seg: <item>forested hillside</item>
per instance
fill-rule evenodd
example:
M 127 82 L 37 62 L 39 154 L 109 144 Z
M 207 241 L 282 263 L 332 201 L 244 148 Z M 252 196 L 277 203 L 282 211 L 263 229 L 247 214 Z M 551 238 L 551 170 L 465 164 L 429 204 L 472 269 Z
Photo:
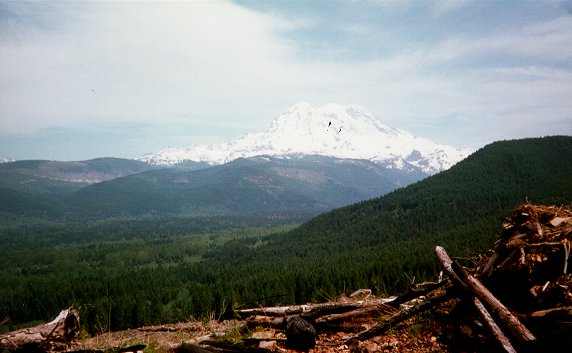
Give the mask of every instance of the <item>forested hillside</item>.
M 11 317 L 12 323 L 51 318 L 64 307 L 74 304 L 83 306 L 82 321 L 89 333 L 185 319 L 244 305 L 302 302 L 329 298 L 361 288 L 371 288 L 377 293 L 391 294 L 404 288 L 415 275 L 418 280 L 436 275 L 439 270 L 432 256 L 435 245 L 444 245 L 452 255 L 469 255 L 489 248 L 501 228 L 501 222 L 516 205 L 526 202 L 567 206 L 572 205 L 572 137 L 561 136 L 499 142 L 486 146 L 449 170 L 379 198 L 362 202 L 323 214 L 290 231 L 271 215 L 267 219 L 276 222 L 273 227 L 264 227 L 256 218 L 228 221 L 221 217 L 195 224 L 188 220 L 182 228 L 177 218 L 165 220 L 109 222 L 93 224 L 55 224 L 42 230 L 24 226 L 2 230 L 0 253 L 0 317 Z
M 76 192 L 69 200 L 71 214 L 87 219 L 114 217 L 160 215 L 182 215 L 191 216 L 214 215 L 233 215 L 257 212 L 279 212 L 302 211 L 315 214 L 330 209 L 385 194 L 401 186 L 407 185 L 424 177 L 420 170 L 408 171 L 388 169 L 383 165 L 365 160 L 357 160 L 318 156 L 301 156 L 286 158 L 260 156 L 239 159 L 220 165 L 195 171 L 176 168 L 170 168 L 150 171 L 93 185 Z
M 402 289 L 416 275 L 418 279 L 436 275 L 438 271 L 433 259 L 433 247 L 438 244 L 446 245 L 448 250 L 455 255 L 467 255 L 488 249 L 499 232 L 503 218 L 518 204 L 529 202 L 544 204 L 567 205 L 572 204 L 572 137 L 551 137 L 547 138 L 497 142 L 480 150 L 449 170 L 379 198 L 359 203 L 318 216 L 300 227 L 286 234 L 270 236 L 264 239 L 267 245 L 247 251 L 246 244 L 236 243 L 228 244 L 209 259 L 209 268 L 219 268 L 219 264 L 227 264 L 226 272 L 236 268 L 239 273 L 253 273 L 252 277 L 243 277 L 229 285 L 229 289 L 244 286 L 238 293 L 247 293 L 252 286 L 259 290 L 251 296 L 263 297 L 275 294 L 288 294 L 288 300 L 307 301 L 322 295 L 335 295 L 341 291 L 364 287 L 387 293 Z M 233 258 L 233 254 L 249 252 L 249 256 Z M 223 283 L 233 280 L 229 276 Z M 225 276 L 224 271 L 216 275 Z

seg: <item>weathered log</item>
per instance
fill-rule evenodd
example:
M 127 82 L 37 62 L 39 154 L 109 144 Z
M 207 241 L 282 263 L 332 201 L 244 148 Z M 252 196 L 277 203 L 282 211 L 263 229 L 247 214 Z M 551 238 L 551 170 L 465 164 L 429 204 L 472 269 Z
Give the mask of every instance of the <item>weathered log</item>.
M 515 349 L 486 309 L 479 298 L 473 296 L 473 303 L 490 332 L 497 340 L 507 352 L 515 352 Z M 461 288 L 470 294 L 470 289 L 466 283 L 461 279 L 453 269 L 453 262 L 448 255 L 443 247 L 437 246 L 435 249 L 436 256 L 440 264 L 444 271 L 454 284 Z
M 481 300 L 497 319 L 501 321 L 508 330 L 520 341 L 528 341 L 535 340 L 535 336 L 489 291 L 482 283 L 468 273 L 460 266 L 452 261 L 442 246 L 436 246 L 435 253 L 443 269 L 453 282 L 466 290 L 470 291 L 474 295 Z
M 76 337 L 79 331 L 79 312 L 72 307 L 61 311 L 59 315 L 51 322 L 33 327 L 19 330 L 0 335 L 0 348 L 5 350 L 12 351 L 20 350 L 21 351 L 47 351 L 56 348 L 61 348 L 69 345 L 72 339 Z
M 285 328 L 285 318 L 283 317 L 264 316 L 260 315 L 255 315 L 247 318 L 246 322 L 249 327 L 254 327 L 259 326 L 275 328 Z
M 520 341 L 531 341 L 536 339 L 534 335 L 522 324 L 519 319 L 508 310 L 483 284 L 470 274 L 463 268 L 455 262 L 453 262 L 452 267 L 453 269 L 474 295 L 481 300 L 497 319 L 501 321 L 506 328 Z
M 396 298 L 384 298 L 380 299 L 331 303 L 310 304 L 276 307 L 268 307 L 247 309 L 237 310 L 236 313 L 240 316 L 249 316 L 253 315 L 264 316 L 274 316 L 281 317 L 289 315 L 301 315 L 307 318 L 316 318 L 325 315 L 345 312 L 361 308 L 367 306 L 385 304 L 390 302 Z
M 481 301 L 477 298 L 473 296 L 473 303 L 475 307 L 479 313 L 484 323 L 493 335 L 502 346 L 505 351 L 509 353 L 516 353 L 515 349 L 510 342 L 503 332 L 498 326 L 484 306 Z
M 389 318 L 375 325 L 369 329 L 358 334 L 346 340 L 347 345 L 355 341 L 363 341 L 373 337 L 381 335 L 394 326 L 418 313 L 429 309 L 441 303 L 443 303 L 453 298 L 453 296 L 450 291 L 445 291 L 436 295 L 432 298 L 422 302 L 421 303 L 407 309 L 402 310 Z

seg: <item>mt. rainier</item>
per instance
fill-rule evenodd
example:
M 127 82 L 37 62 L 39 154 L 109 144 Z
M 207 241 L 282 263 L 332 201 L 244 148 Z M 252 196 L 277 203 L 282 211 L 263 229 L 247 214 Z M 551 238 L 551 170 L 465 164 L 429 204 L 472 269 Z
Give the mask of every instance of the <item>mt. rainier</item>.
M 405 131 L 388 126 L 356 105 L 345 106 L 330 104 L 316 109 L 306 102 L 300 102 L 273 120 L 269 128 L 263 132 L 246 134 L 235 139 L 217 144 L 199 145 L 182 148 L 167 148 L 155 153 L 146 154 L 139 159 L 155 165 L 175 165 L 186 161 L 203 162 L 211 164 L 222 164 L 243 157 L 250 157 L 264 155 L 283 157 L 299 155 L 319 155 L 343 158 L 371 160 L 385 165 L 389 168 L 406 169 L 419 169 L 429 175 L 447 169 L 467 156 L 471 151 L 438 144 L 427 139 L 415 136 Z

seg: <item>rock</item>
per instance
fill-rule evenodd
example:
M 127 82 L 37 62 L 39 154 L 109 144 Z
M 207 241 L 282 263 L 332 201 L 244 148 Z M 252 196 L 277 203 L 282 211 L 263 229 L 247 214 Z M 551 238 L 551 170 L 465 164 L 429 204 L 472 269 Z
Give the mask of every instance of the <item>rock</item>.
M 316 343 L 316 331 L 314 327 L 309 323 L 298 315 L 292 316 L 287 319 L 287 324 L 285 332 L 287 339 L 287 346 L 297 350 L 306 351 L 310 349 L 315 347 Z

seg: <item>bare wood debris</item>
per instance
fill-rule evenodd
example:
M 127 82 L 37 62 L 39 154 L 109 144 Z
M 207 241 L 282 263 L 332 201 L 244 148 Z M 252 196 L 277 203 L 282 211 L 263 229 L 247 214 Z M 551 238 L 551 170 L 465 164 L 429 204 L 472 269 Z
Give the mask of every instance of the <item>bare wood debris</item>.
M 70 346 L 72 340 L 76 337 L 79 332 L 79 312 L 72 307 L 61 311 L 59 315 L 52 321 L 48 323 L 33 327 L 19 330 L 0 335 L 0 350 L 30 352 L 38 352 L 65 349 Z

